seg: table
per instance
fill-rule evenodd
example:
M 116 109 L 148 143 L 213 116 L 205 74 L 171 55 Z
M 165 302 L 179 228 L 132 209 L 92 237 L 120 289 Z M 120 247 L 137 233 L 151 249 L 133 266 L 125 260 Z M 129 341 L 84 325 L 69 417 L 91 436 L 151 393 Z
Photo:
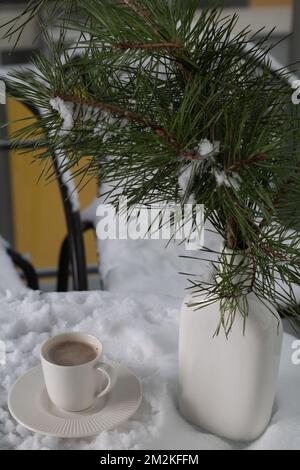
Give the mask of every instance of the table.
M 50 294 L 28 291 L 16 295 L 9 291 L 0 298 L 0 340 L 6 341 L 6 365 L 0 366 L 0 448 L 9 449 L 173 449 L 300 449 L 300 367 L 292 364 L 291 359 L 293 336 L 285 335 L 276 404 L 271 424 L 263 436 L 256 442 L 247 444 L 233 443 L 199 430 L 187 423 L 178 413 L 176 396 L 177 382 L 177 344 L 180 300 L 171 297 L 137 294 L 121 295 L 104 292 Z M 141 379 L 144 392 L 142 405 L 134 417 L 117 429 L 89 439 L 65 440 L 34 434 L 16 423 L 10 416 L 7 407 L 7 391 L 17 378 L 27 370 L 39 363 L 39 351 L 41 343 L 52 335 L 69 330 L 90 332 L 102 339 L 107 357 L 126 363 Z

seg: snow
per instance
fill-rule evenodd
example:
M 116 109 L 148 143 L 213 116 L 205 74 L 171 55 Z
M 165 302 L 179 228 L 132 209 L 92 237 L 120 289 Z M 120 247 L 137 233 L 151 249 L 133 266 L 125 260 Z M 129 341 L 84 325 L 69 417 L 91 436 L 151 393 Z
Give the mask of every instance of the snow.
M 212 142 L 207 139 L 203 139 L 199 144 L 197 148 L 200 157 L 213 156 L 218 153 L 219 153 L 220 149 L 220 142 L 218 141 Z
M 186 275 L 177 273 L 185 273 L 194 274 L 206 281 L 211 272 L 210 265 L 211 254 L 197 251 L 187 251 L 184 244 L 177 240 L 169 242 L 165 240 L 132 240 L 97 240 L 98 250 L 101 260 L 99 265 L 101 277 L 104 283 L 104 289 L 112 292 L 133 293 L 139 292 L 170 296 L 181 299 L 185 294 L 185 289 L 190 285 Z M 106 198 L 106 193 L 111 190 L 110 183 L 101 184 L 101 197 L 94 200 L 83 212 L 83 220 L 93 221 L 95 228 L 99 220 L 96 216 L 96 211 L 99 204 L 108 204 L 110 200 Z M 205 236 L 205 246 L 218 252 L 222 242 L 220 236 L 214 232 L 212 228 L 207 222 Z M 202 261 L 192 259 L 193 255 L 204 260 Z M 190 258 L 180 258 L 180 256 L 187 256 Z M 110 197 L 114 198 L 114 191 Z
M 241 178 L 240 178 L 239 174 L 234 172 L 230 174 L 228 174 L 223 171 L 215 171 L 214 174 L 217 184 L 219 187 L 223 186 L 230 187 L 237 191 L 239 190 L 241 182 Z
M 91 203 L 85 207 L 83 211 L 82 210 L 81 218 L 83 222 L 90 222 L 94 223 L 96 218 L 96 214 L 98 207 L 100 203 L 100 199 L 98 198 L 94 198 Z
M 179 299 L 183 298 L 187 288 L 191 286 L 189 280 L 200 280 L 206 282 L 210 280 L 212 271 L 211 261 L 217 261 L 218 253 L 223 245 L 224 241 L 216 232 L 208 220 L 205 224 L 204 241 L 204 248 L 213 252 L 186 250 L 185 244 L 179 241 L 153 240 L 97 240 L 98 250 L 100 260 L 99 269 L 105 290 L 126 294 L 144 293 L 169 296 Z M 101 184 L 101 197 L 94 199 L 88 207 L 82 213 L 82 220 L 93 222 L 95 227 L 100 219 L 95 215 L 99 204 L 109 204 L 110 198 L 107 199 L 106 193 L 111 190 L 111 183 Z M 296 299 L 300 304 L 300 286 L 293 285 L 293 289 Z M 111 196 L 113 199 L 115 195 L 113 191 Z M 278 285 L 278 293 L 282 289 Z
M 55 153 L 59 171 L 62 180 L 62 184 L 66 187 L 67 191 L 68 197 L 71 203 L 72 208 L 73 212 L 80 211 L 80 206 L 79 195 L 76 186 L 75 181 L 73 176 L 69 170 L 64 169 L 68 163 L 68 157 L 61 151 L 56 151 Z
M 70 102 L 65 101 L 59 97 L 55 97 L 50 99 L 50 104 L 52 108 L 58 112 L 62 120 L 62 125 L 61 130 L 64 131 L 68 131 L 72 130 L 74 123 L 73 112 L 74 108 L 74 104 Z
M 194 149 L 196 153 L 197 159 L 184 166 L 178 178 L 178 184 L 181 192 L 183 196 L 188 192 L 191 185 L 194 177 L 197 172 L 203 170 L 212 163 L 216 154 L 219 153 L 220 147 L 220 141 L 211 142 L 207 139 L 203 139 Z M 190 195 L 189 203 L 194 201 L 193 195 Z
M 147 295 L 118 295 L 105 292 L 49 294 L 28 291 L 14 296 L 0 296 L 1 339 L 6 341 L 7 361 L 5 366 L 0 366 L 0 449 L 7 449 L 152 449 L 300 449 L 300 405 L 299 398 L 300 376 L 298 368 L 291 363 L 291 356 L 293 337 L 285 335 L 277 399 L 271 424 L 263 436 L 256 442 L 247 444 L 235 444 L 197 429 L 186 422 L 177 411 L 177 346 L 180 300 L 170 297 Z M 27 370 L 39 363 L 40 345 L 48 338 L 63 331 L 84 331 L 96 335 L 103 343 L 106 357 L 123 362 L 133 370 L 141 380 L 143 389 L 143 402 L 135 416 L 115 430 L 102 433 L 93 438 L 72 440 L 64 440 L 35 434 L 16 423 L 10 415 L 7 406 L 7 392 L 16 379 Z
M 26 289 L 19 276 L 9 256 L 6 251 L 6 246 L 7 248 L 8 244 L 0 235 L 0 295 L 8 293 L 8 295 L 12 295 L 19 292 L 25 291 Z M 1 319 L 1 313 L 0 316 Z
M 181 172 L 178 178 L 178 184 L 181 192 L 183 196 L 184 196 L 189 189 L 190 184 L 191 184 L 197 167 L 197 163 L 193 162 L 185 166 Z
M 74 178 L 70 170 L 65 168 L 69 167 L 68 166 L 68 157 L 64 154 L 63 150 L 56 150 L 55 153 L 59 172 L 61 177 L 62 183 L 66 188 L 68 196 L 69 201 L 71 202 L 72 210 L 75 212 L 80 210 L 80 204 L 79 197 Z M 59 97 L 54 98 L 50 99 L 50 103 L 51 107 L 59 113 L 62 120 L 62 125 L 59 133 L 61 135 L 72 130 L 74 123 L 74 104 L 72 103 L 66 102 Z M 55 131 L 48 132 L 50 137 L 55 136 Z M 42 115 L 46 110 L 41 109 Z

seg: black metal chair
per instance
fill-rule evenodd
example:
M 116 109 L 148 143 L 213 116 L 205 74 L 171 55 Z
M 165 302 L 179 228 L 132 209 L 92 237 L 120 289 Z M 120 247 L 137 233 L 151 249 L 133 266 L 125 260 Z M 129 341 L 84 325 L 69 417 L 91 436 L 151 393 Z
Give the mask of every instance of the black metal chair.
M 68 291 L 69 272 L 70 268 L 71 257 L 70 244 L 70 238 L 68 234 L 63 241 L 60 252 L 59 259 L 58 271 L 57 286 L 57 292 L 64 292 Z M 82 230 L 82 237 L 85 232 L 90 230 L 94 230 L 94 224 L 91 222 L 84 222 L 81 224 Z M 85 268 L 87 272 L 87 267 L 85 263 Z M 80 269 L 80 266 L 77 268 Z
M 86 230 L 81 221 L 80 209 L 73 207 L 71 194 L 69 194 L 69 189 L 62 175 L 61 169 L 56 154 L 52 153 L 52 161 L 55 173 L 59 186 L 65 217 L 67 228 L 67 236 L 62 245 L 58 270 L 57 291 L 66 291 L 68 287 L 69 268 L 71 268 L 71 272 L 73 284 L 73 290 L 78 291 L 83 291 L 88 289 L 87 268 L 83 235 L 83 231 Z M 29 287 L 37 288 L 38 284 L 35 270 L 22 256 L 10 249 L 8 253 L 16 264 L 18 264 L 25 272 Z M 21 102 L 34 116 L 38 121 L 41 117 L 40 111 L 37 108 L 22 101 L 22 97 L 18 96 L 12 88 L 6 83 L 7 94 Z M 35 142 L 25 142 L 14 148 L 15 149 L 34 148 Z M 0 150 L 11 150 L 12 146 L 8 141 L 0 141 Z M 44 129 L 45 134 L 47 135 L 46 129 Z
M 14 265 L 21 270 L 22 273 L 28 287 L 33 290 L 39 290 L 39 285 L 38 276 L 35 269 L 34 268 L 31 263 L 30 263 L 21 255 L 10 247 L 7 247 L 6 250 L 7 253 L 10 257 Z

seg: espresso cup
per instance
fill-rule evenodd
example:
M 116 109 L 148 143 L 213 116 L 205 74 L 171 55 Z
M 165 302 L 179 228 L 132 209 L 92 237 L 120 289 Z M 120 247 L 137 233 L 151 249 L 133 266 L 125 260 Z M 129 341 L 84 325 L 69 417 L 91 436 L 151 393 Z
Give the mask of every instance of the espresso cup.
M 115 384 L 117 377 L 116 370 L 113 366 L 103 363 L 101 360 L 103 349 L 101 342 L 93 336 L 85 333 L 74 332 L 59 335 L 47 341 L 42 345 L 41 352 L 41 362 L 46 388 L 50 399 L 56 406 L 64 410 L 72 412 L 82 411 L 91 407 L 94 403 L 96 398 L 103 397 L 109 393 Z M 72 354 L 71 343 L 75 349 Z M 67 356 L 68 350 L 69 346 L 69 357 Z M 75 345 L 78 344 L 77 350 Z

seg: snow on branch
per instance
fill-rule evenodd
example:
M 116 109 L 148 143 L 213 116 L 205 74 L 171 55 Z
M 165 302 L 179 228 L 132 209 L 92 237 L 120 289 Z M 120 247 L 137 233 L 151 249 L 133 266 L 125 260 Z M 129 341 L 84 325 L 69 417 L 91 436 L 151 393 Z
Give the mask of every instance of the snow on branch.
M 73 129 L 74 123 L 73 110 L 74 112 L 74 103 L 67 101 L 64 100 L 58 96 L 55 97 L 50 99 L 50 104 L 52 108 L 58 112 L 62 120 L 62 128 L 61 126 L 62 131 L 69 131 Z
M 241 178 L 239 174 L 237 173 L 231 173 L 229 176 L 225 171 L 221 171 L 215 170 L 214 174 L 217 184 L 219 187 L 223 186 L 232 188 L 237 191 L 239 190 L 241 182 Z
M 185 166 L 180 174 L 178 179 L 178 183 L 180 190 L 183 195 L 190 193 L 192 189 L 193 184 L 195 175 L 196 175 L 197 171 L 202 171 L 211 165 L 214 161 L 215 156 L 219 153 L 220 149 L 220 142 L 218 141 L 212 142 L 207 139 L 200 140 L 200 142 L 191 153 L 193 156 L 192 160 L 189 164 Z M 187 152 L 182 155 L 185 156 Z

